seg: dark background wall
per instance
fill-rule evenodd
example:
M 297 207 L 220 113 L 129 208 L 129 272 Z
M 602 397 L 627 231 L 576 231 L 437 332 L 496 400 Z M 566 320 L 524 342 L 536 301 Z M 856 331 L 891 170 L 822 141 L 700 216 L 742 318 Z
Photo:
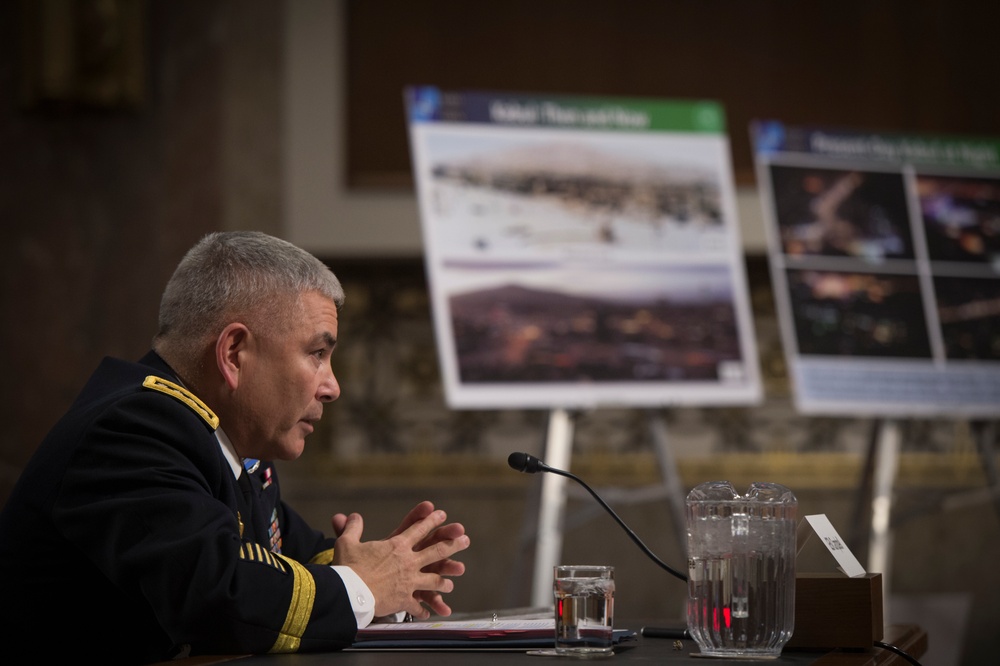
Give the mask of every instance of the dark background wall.
M 0 497 L 5 498 L 23 463 L 104 353 L 134 358 L 146 350 L 154 331 L 160 291 L 183 252 L 204 232 L 234 226 L 279 230 L 280 190 L 277 159 L 279 97 L 275 89 L 279 69 L 282 7 L 274 2 L 190 2 L 125 2 L 144 11 L 98 16 L 99 3 L 7 2 L 0 7 L 0 263 L 3 273 L 0 372 L 7 379 L 0 390 Z M 121 92 L 122 59 L 137 58 L 141 79 L 137 98 Z M 48 90 L 43 82 L 62 67 L 76 71 L 67 84 Z M 124 54 L 112 46 L 128 39 L 139 40 L 138 48 Z M 113 45 L 89 55 L 80 42 Z M 103 81 L 109 91 L 105 96 L 91 92 Z
M 942 0 L 840 0 L 824 2 L 703 0 L 696 2 L 652 0 L 510 0 L 485 4 L 451 0 L 348 0 L 347 13 L 348 175 L 355 185 L 407 184 L 409 158 L 399 98 L 404 85 L 427 84 L 456 89 L 719 100 L 726 109 L 736 182 L 753 183 L 754 177 L 748 125 L 756 119 L 778 119 L 793 125 L 832 125 L 874 130 L 989 135 L 999 130 L 1000 90 L 988 83 L 996 67 L 992 29 L 1000 15 L 996 5 Z

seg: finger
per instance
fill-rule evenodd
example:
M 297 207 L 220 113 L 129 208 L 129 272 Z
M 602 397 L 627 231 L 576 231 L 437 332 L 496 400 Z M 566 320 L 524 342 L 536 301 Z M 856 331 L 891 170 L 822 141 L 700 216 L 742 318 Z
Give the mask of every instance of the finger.
M 429 610 L 420 603 L 420 600 L 415 597 L 413 601 L 406 610 L 414 619 L 421 620 L 425 620 L 429 619 L 431 615 L 431 611 Z
M 454 591 L 455 583 L 451 579 L 435 574 L 426 574 L 420 578 L 419 582 L 415 585 L 416 589 L 415 594 L 421 594 L 425 593 L 432 594 L 445 594 Z
M 451 523 L 440 526 L 429 535 L 428 539 L 439 540 L 453 540 L 465 534 L 465 529 L 463 525 L 458 523 Z
M 454 591 L 454 581 L 434 575 L 430 575 L 422 578 L 412 596 L 419 606 L 421 614 L 417 614 L 412 610 L 407 609 L 413 616 L 425 619 L 430 616 L 430 612 L 426 610 L 424 605 L 429 606 L 431 610 L 439 615 L 446 616 L 452 613 L 451 608 L 444 602 L 442 594 Z
M 418 589 L 412 593 L 410 601 L 404 610 L 408 613 L 415 619 L 427 619 L 432 615 L 432 611 L 440 615 L 450 615 L 452 611 L 443 600 L 441 593 L 433 590 L 426 590 Z
M 363 531 L 363 519 L 361 515 L 357 513 L 353 513 L 345 517 L 343 526 L 337 540 L 347 539 L 351 541 L 360 542 Z
M 444 600 L 441 594 L 433 592 L 421 591 L 416 594 L 422 604 L 429 606 L 431 611 L 441 616 L 447 616 L 451 615 L 452 611 L 450 607 Z
M 464 575 L 466 568 L 464 563 L 455 560 L 445 559 L 431 564 L 421 569 L 422 572 L 429 573 L 434 573 L 441 576 L 448 576 L 452 577 Z
M 425 518 L 433 512 L 435 507 L 430 501 L 424 501 L 419 503 L 411 509 L 403 519 L 402 524 L 408 527 L 414 523 Z
M 421 551 L 439 542 L 446 541 L 452 541 L 462 536 L 465 532 L 464 527 L 454 522 L 453 524 L 443 525 L 435 529 L 425 538 L 413 546 L 413 551 Z
M 424 519 L 434 511 L 434 505 L 429 501 L 423 501 L 418 504 L 412 509 L 408 513 L 401 522 L 399 526 L 390 534 L 390 538 L 403 532 L 417 522 Z
M 331 520 L 332 528 L 335 536 L 340 536 L 344 530 L 347 520 L 347 516 L 341 512 L 333 516 Z
M 435 510 L 422 519 L 417 521 L 395 536 L 402 539 L 412 548 L 416 549 L 417 545 L 423 543 L 428 536 L 436 529 L 443 524 L 447 517 L 444 511 L 440 510 Z
M 418 543 L 414 545 L 413 549 L 417 551 L 422 550 L 440 541 L 452 541 L 466 533 L 463 525 L 455 523 L 443 525 L 435 529 L 425 538 Z
M 446 560 L 452 555 L 468 548 L 471 542 L 467 535 L 463 535 L 453 540 L 443 541 L 434 543 L 421 550 L 417 551 L 421 569 L 436 562 Z

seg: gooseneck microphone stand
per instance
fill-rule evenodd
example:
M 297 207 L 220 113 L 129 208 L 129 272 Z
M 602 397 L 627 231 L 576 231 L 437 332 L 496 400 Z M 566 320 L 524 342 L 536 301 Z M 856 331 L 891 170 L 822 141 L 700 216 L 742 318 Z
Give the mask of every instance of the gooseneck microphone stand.
M 514 452 L 508 458 L 508 463 L 511 468 L 520 472 L 532 474 L 539 472 L 546 472 L 556 474 L 573 480 L 586 489 L 623 529 L 634 543 L 652 560 L 659 566 L 680 580 L 687 582 L 687 576 L 671 567 L 654 554 L 614 511 L 590 486 L 577 476 L 567 471 L 551 467 L 540 460 L 526 453 L 520 452 Z

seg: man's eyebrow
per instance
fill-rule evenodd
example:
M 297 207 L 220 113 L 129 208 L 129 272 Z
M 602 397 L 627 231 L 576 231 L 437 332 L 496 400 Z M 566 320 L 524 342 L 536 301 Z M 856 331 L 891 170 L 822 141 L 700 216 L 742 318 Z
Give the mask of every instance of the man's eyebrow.
M 336 346 L 337 340 L 330 332 L 325 331 L 315 336 L 314 341 L 315 344 L 323 344 L 326 348 L 332 349 Z

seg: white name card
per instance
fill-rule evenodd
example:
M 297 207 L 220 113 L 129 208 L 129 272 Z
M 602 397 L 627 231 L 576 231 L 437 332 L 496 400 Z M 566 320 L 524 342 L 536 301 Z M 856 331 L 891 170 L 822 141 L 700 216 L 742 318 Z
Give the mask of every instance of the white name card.
M 850 577 L 856 577 L 865 575 L 865 570 L 847 546 L 825 514 L 806 515 L 805 517 L 809 524 L 836 560 L 841 570 Z

